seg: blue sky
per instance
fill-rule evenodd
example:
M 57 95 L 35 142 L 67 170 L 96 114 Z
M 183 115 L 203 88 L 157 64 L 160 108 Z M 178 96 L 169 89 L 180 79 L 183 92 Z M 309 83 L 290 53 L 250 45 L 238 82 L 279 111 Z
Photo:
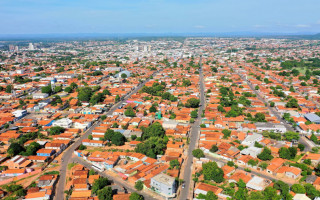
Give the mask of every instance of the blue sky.
M 256 32 L 299 33 L 316 33 L 320 32 L 320 0 L 0 0 L 0 34 L 37 34 L 60 33 L 194 33 L 241 32 L 245 31 Z

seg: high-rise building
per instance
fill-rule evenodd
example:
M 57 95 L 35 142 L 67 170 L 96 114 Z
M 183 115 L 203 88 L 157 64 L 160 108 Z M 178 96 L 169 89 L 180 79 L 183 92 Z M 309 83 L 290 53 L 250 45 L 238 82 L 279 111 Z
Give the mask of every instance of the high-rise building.
M 9 51 L 14 51 L 15 47 L 14 45 L 9 45 Z
M 29 43 L 29 50 L 34 50 L 34 47 L 32 43 Z

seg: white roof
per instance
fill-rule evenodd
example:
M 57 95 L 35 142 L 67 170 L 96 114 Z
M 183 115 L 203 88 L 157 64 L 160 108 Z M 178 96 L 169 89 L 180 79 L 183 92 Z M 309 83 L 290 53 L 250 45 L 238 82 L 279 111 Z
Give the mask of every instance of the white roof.
M 304 194 L 296 194 L 293 198 L 293 200 L 312 200 Z
M 270 183 L 271 182 L 267 179 L 262 178 L 258 176 L 254 176 L 247 184 L 246 186 L 249 188 L 260 191 L 264 190 Z

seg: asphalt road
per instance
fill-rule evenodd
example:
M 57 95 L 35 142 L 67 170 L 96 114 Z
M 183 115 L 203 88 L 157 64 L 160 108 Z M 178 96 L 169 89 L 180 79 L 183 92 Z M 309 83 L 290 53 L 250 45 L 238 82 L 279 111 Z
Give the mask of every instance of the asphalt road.
M 65 189 L 66 176 L 66 172 L 68 164 L 72 162 L 71 160 L 73 153 L 77 147 L 81 144 L 83 139 L 87 139 L 94 129 L 101 124 L 101 121 L 99 120 L 84 133 L 86 134 L 83 135 L 64 151 L 62 157 L 63 162 L 61 163 L 60 168 L 60 175 L 59 180 L 56 186 L 55 194 L 54 199 L 56 200 L 60 200 L 64 199 L 64 190 L 68 189 L 66 187 Z M 119 102 L 111 107 L 111 109 L 105 114 L 110 115 L 118 108 L 119 104 L 120 106 L 123 102 L 124 104 L 128 98 L 129 98 L 139 90 L 145 85 L 145 83 L 149 81 L 149 79 L 147 79 L 147 80 L 140 84 Z M 160 72 L 158 71 L 153 74 L 153 77 L 156 73 Z
M 190 141 L 188 151 L 188 156 L 186 160 L 183 178 L 185 186 L 185 187 L 181 189 L 181 192 L 179 198 L 180 200 L 184 200 L 188 199 L 188 197 L 190 190 L 193 190 L 194 185 L 191 185 L 192 177 L 192 168 L 193 158 L 192 151 L 196 148 L 196 144 L 199 139 L 199 135 L 200 129 L 199 127 L 201 122 L 201 117 L 202 113 L 205 108 L 205 102 L 204 87 L 203 74 L 202 69 L 201 58 L 199 62 L 200 64 L 200 72 L 199 76 L 200 82 L 200 107 L 198 110 L 198 117 L 196 121 L 194 123 L 191 128 L 190 135 Z

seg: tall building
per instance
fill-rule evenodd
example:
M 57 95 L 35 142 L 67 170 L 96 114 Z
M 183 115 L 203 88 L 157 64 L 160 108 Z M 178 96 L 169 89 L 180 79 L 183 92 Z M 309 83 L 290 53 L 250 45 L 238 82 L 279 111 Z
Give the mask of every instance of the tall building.
M 9 51 L 14 51 L 15 50 L 15 46 L 13 45 L 9 45 Z
M 29 50 L 34 50 L 34 47 L 32 43 L 29 43 Z

